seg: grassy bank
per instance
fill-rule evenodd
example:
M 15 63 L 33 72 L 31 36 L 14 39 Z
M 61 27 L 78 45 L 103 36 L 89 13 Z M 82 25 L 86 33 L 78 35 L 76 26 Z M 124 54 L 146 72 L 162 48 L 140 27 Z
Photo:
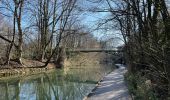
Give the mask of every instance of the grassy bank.
M 109 63 L 112 63 L 112 58 L 111 60 L 112 55 L 105 53 L 90 52 L 88 53 L 81 53 L 73 54 L 70 56 L 68 58 L 65 62 L 65 66 L 69 67 L 74 66 L 79 66 L 94 65 Z

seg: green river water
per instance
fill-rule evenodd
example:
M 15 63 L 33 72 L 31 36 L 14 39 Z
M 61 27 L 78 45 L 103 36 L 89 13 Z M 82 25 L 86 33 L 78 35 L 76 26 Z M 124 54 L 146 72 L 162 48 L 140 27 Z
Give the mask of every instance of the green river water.
M 94 88 L 96 84 L 102 77 L 108 73 L 113 70 L 113 66 L 107 65 L 103 65 L 99 66 L 82 66 L 78 68 L 76 67 L 65 70 L 61 69 L 55 70 L 49 73 L 43 73 L 29 76 L 25 77 L 20 77 L 10 80 L 1 80 L 0 83 L 0 100 L 81 100 Z

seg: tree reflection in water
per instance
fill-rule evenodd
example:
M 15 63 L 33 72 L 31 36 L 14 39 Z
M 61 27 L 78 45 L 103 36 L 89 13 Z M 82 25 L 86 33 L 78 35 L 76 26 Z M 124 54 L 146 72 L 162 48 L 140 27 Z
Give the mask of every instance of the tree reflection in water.
M 104 75 L 113 69 L 112 67 L 108 66 L 104 68 L 99 66 L 99 67 L 86 68 L 80 69 L 71 69 L 65 73 L 64 70 L 60 70 L 54 71 L 50 73 L 45 73 L 37 75 L 33 75 L 28 78 L 28 77 L 14 79 L 12 80 L 2 80 L 0 83 L 0 100 L 80 100 L 91 91 L 94 87 L 97 81 Z

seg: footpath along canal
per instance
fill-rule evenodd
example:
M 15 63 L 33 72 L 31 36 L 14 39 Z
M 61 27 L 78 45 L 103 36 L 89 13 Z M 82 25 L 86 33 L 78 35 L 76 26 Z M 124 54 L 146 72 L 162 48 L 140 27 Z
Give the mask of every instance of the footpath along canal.
M 124 74 L 127 70 L 126 69 L 123 65 L 119 64 L 115 65 L 120 67 L 104 77 L 92 91 L 92 92 L 88 94 L 88 96 L 83 99 L 86 100 L 132 100 L 127 87 L 124 80 Z

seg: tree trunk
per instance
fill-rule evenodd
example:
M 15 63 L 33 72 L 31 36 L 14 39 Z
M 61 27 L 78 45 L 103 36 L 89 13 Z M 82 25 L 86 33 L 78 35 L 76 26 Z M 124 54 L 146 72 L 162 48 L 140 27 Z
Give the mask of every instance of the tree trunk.
M 22 64 L 22 59 L 21 61 L 22 55 L 22 51 L 23 39 L 23 35 L 21 25 L 21 20 L 22 12 L 23 4 L 24 0 L 19 0 L 19 2 L 18 2 L 14 0 L 15 6 L 15 12 L 14 13 L 17 21 L 18 33 L 18 45 L 16 49 L 17 54 L 16 57 L 16 61 L 20 64 Z

